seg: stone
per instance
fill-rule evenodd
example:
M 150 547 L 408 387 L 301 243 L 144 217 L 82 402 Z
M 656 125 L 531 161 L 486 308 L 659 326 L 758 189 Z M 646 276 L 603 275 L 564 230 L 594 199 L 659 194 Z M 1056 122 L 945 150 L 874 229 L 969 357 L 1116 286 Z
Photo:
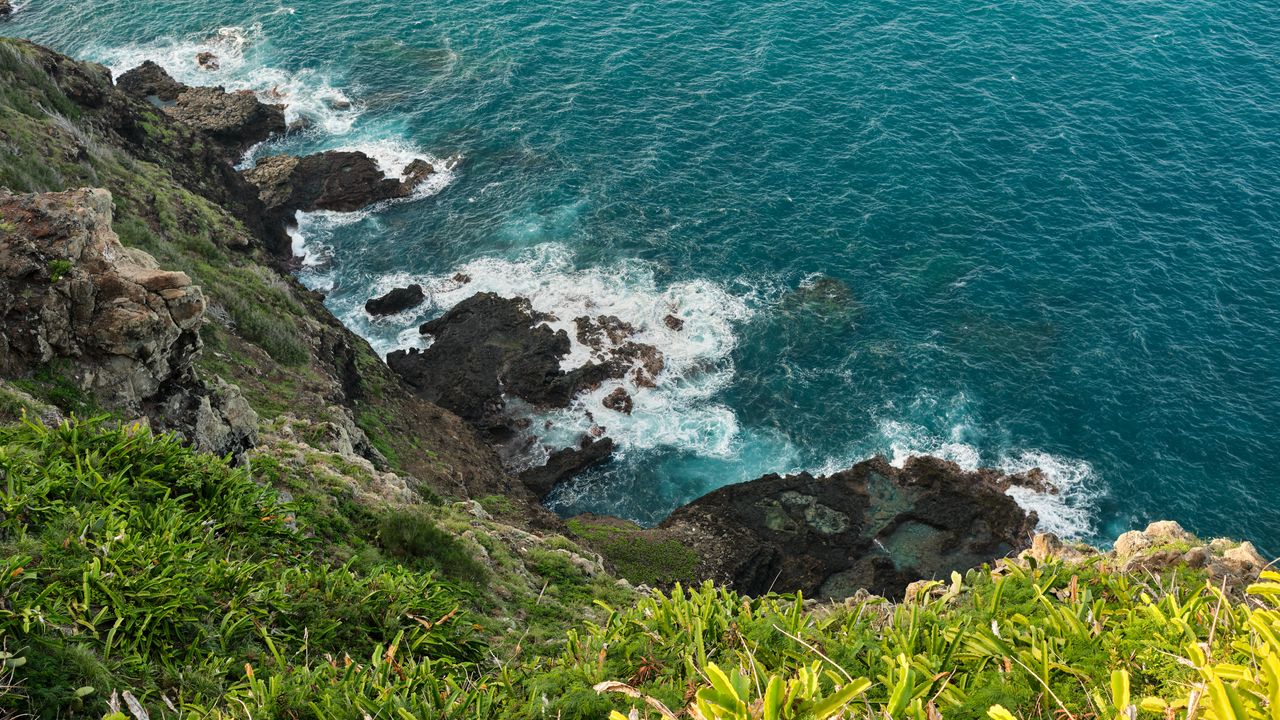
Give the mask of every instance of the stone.
M 672 314 L 669 314 L 664 317 L 664 324 L 670 329 L 674 331 L 681 331 L 684 326 L 684 320 Z
M 502 298 L 492 293 L 478 293 L 454 306 L 444 315 L 421 326 L 420 331 L 435 340 L 426 350 L 411 349 L 392 352 L 387 359 L 388 365 L 411 385 L 424 399 L 447 408 L 481 430 L 497 431 L 508 426 L 510 420 L 506 415 L 506 396 L 518 398 L 537 407 L 566 407 L 579 391 L 596 385 L 611 376 L 617 369 L 592 363 L 567 372 L 559 365 L 570 349 L 570 340 L 564 331 L 555 331 L 537 321 L 527 300 Z
M 235 162 L 251 147 L 277 134 L 284 134 L 287 129 L 283 105 L 265 104 L 251 91 L 226 92 L 222 87 L 190 87 L 181 92 L 170 106 L 163 107 L 163 111 L 174 119 L 203 132 L 224 148 L 227 158 Z
M 301 157 L 278 155 L 259 159 L 255 166 L 242 172 L 242 177 L 258 189 L 260 199 L 272 216 L 282 222 L 291 222 L 296 211 L 328 210 L 348 213 L 382 201 L 409 198 L 416 188 L 430 173 L 430 165 L 416 161 L 410 164 L 411 173 L 401 180 L 388 178 L 374 159 L 360 151 L 329 151 Z
M 197 54 L 196 59 L 197 66 L 206 70 L 215 71 L 220 68 L 219 58 L 212 52 L 205 51 Z
M 1225 551 L 1221 557 L 1236 574 L 1251 579 L 1267 567 L 1268 563 L 1257 550 L 1253 543 L 1246 541 L 1235 547 Z
M 372 315 L 389 315 L 396 314 L 421 305 L 425 300 L 425 294 L 420 284 L 412 284 L 406 287 L 396 288 L 382 296 L 368 300 L 365 305 L 366 312 Z
M 13 7 L 10 0 L 0 0 L 0 20 L 6 20 L 13 14 Z
M 589 437 L 583 439 L 578 448 L 568 448 L 553 452 L 543 466 L 529 469 L 521 473 L 519 478 L 523 485 L 530 490 L 539 501 L 545 500 L 557 485 L 588 469 L 603 463 L 610 459 L 614 446 L 611 438 L 593 439 Z
M 909 583 L 922 579 L 945 579 L 962 570 L 1021 551 L 1031 544 L 1036 515 L 1023 510 L 1007 493 L 1008 478 L 993 470 L 968 471 L 941 459 L 916 456 L 897 469 L 879 457 L 831 475 L 769 475 L 749 482 L 723 487 L 677 510 L 657 528 L 699 553 L 696 576 L 723 582 L 746 594 L 802 591 L 807 597 L 844 598 L 861 588 L 886 597 L 900 597 Z M 1041 553 L 1057 545 L 1046 538 L 1041 541 Z
M 116 81 L 117 87 L 126 94 L 138 99 L 154 98 L 167 103 L 175 102 L 182 93 L 189 89 L 188 86 L 175 80 L 160 66 L 151 60 L 147 60 L 140 65 L 122 74 Z
M 55 362 L 66 364 L 71 380 L 104 406 L 129 416 L 146 415 L 154 429 L 179 433 L 197 449 L 238 456 L 255 441 L 257 417 L 235 388 L 220 384 L 212 387 L 196 378 L 194 364 L 202 346 L 198 332 L 205 310 L 205 296 L 184 273 L 160 270 L 154 258 L 137 249 L 125 249 L 112 229 L 112 198 L 106 190 L 84 190 L 18 196 L 0 189 L 0 213 L 14 229 L 0 234 L 0 316 L 5 332 L 0 337 L 0 376 L 20 377 Z
M 633 399 L 624 388 L 617 388 L 604 398 L 602 402 L 604 407 L 627 415 L 631 415 L 633 408 Z

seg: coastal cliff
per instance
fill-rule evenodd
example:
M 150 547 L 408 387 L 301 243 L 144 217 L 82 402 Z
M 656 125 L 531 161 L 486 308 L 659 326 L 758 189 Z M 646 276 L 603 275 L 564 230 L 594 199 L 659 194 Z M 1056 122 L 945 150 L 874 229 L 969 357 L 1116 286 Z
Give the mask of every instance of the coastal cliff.
M 1103 553 L 1034 534 L 1035 520 L 1005 492 L 1014 485 L 1052 493 L 1034 473 L 1012 476 L 919 457 L 898 468 L 877 457 L 830 476 L 772 475 L 716 490 L 648 530 L 615 518 L 557 518 L 539 504 L 556 485 L 586 467 L 607 461 L 613 445 L 602 428 L 529 469 L 503 461 L 510 443 L 538 440 L 510 407 L 513 399 L 537 408 L 561 407 L 607 380 L 625 379 L 639 393 L 663 371 L 663 355 L 615 316 L 576 317 L 577 339 L 592 349 L 591 361 L 565 371 L 569 335 L 550 328 L 525 300 L 478 293 L 420 329 L 434 343 L 382 359 L 292 276 L 287 229 L 297 210 L 347 210 L 406 197 L 436 169 L 423 162 L 390 179 L 359 152 L 265 158 L 241 173 L 230 164 L 255 142 L 289 131 L 280 109 L 249 94 L 181 85 L 152 65 L 121 77 L 23 41 L 0 40 L 0 422 L 0 469 L 9 484 L 0 509 L 2 659 L 20 691 L 0 709 L 47 715 L 120 712 L 176 706 L 192 716 L 331 717 L 399 710 L 421 716 L 600 717 L 636 696 L 693 709 L 712 662 L 728 663 L 740 651 L 769 653 L 770 668 L 790 680 L 818 641 L 863 675 L 890 668 L 885 687 L 916 676 L 910 698 L 943 697 L 947 672 L 1004 687 L 990 669 L 1025 650 L 1015 638 L 983 660 L 969 647 L 946 654 L 871 638 L 911 602 L 931 603 L 941 630 L 992 619 L 959 601 L 999 606 L 1001 577 L 1016 576 L 1017 599 L 1066 591 L 1078 611 L 1081 574 L 1107 586 L 1107 603 L 1140 614 L 1125 573 L 1170 576 L 1179 588 L 1211 581 L 1237 595 L 1267 564 L 1248 543 L 1201 542 L 1176 526 L 1155 525 Z M 989 704 L 979 685 L 955 683 L 946 702 L 981 713 Z M 1100 630 L 1087 630 L 1096 657 L 1121 657 Z M 1186 678 L 1171 672 L 1148 683 L 1171 689 Z M 1163 587 L 1157 603 L 1180 602 L 1181 591 Z M 1006 688 L 1028 708 L 1045 699 Z M 633 399 L 625 390 L 610 405 L 623 413 Z M 837 619 L 851 629 L 827 638 Z

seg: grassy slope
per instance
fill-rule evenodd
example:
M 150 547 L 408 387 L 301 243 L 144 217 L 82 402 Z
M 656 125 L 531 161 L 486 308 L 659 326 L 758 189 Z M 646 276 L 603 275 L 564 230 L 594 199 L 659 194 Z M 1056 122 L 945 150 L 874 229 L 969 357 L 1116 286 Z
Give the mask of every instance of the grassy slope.
M 731 718 L 737 701 L 747 713 L 775 676 L 779 685 L 800 678 L 794 708 L 865 678 L 865 691 L 840 706 L 848 717 L 981 718 L 997 703 L 1021 717 L 1119 715 L 1112 677 L 1121 670 L 1133 703 L 1185 700 L 1193 688 L 1234 687 L 1242 709 L 1256 693 L 1280 692 L 1280 676 L 1268 679 L 1267 666 L 1280 667 L 1280 613 L 1218 592 L 1198 572 L 1181 569 L 1142 576 L 1118 571 L 1101 555 L 1078 563 L 1004 564 L 959 575 L 898 606 L 870 596 L 825 606 L 782 595 L 751 599 L 711 586 L 636 600 L 601 574 L 593 579 L 559 541 L 527 544 L 524 565 L 537 572 L 553 600 L 530 602 L 531 613 L 503 628 L 476 611 L 475 595 L 501 593 L 494 581 L 513 574 L 469 541 L 512 530 L 462 516 L 451 507 L 387 508 L 338 514 L 305 498 L 288 504 L 238 470 L 140 430 L 88 423 L 57 428 L 22 424 L 0 427 L 0 630 L 11 687 L 0 701 L 0 712 L 31 712 L 37 717 L 102 716 L 113 692 L 129 691 L 157 717 L 200 716 L 271 718 L 433 717 L 600 718 L 638 703 L 622 693 L 597 693 L 595 684 L 617 680 L 676 712 L 701 698 L 703 716 Z M 556 638 L 533 638 L 530 633 L 568 620 L 595 601 L 600 617 Z M 310 458 L 311 475 L 285 479 L 311 487 L 329 458 Z M 1206 717 L 1237 717 L 1212 710 L 1206 694 L 1197 713 Z M 1259 586 L 1257 598 L 1280 594 L 1280 584 Z M 728 673 L 719 690 L 709 680 Z

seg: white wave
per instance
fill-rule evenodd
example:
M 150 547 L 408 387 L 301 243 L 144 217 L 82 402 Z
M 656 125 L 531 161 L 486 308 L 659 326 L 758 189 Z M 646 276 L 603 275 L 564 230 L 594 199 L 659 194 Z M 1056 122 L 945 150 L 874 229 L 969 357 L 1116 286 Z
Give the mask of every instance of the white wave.
M 570 408 L 547 411 L 526 410 L 536 433 L 547 446 L 568 446 L 594 425 L 602 426 L 617 445 L 619 455 L 661 447 L 677 447 L 710 457 L 730 457 L 741 428 L 733 411 L 711 398 L 731 381 L 734 370 L 730 355 L 736 344 L 735 326 L 752 315 L 746 302 L 706 279 L 660 285 L 652 263 L 627 259 L 605 267 L 576 268 L 569 248 L 555 243 L 533 247 L 516 258 L 483 257 L 464 264 L 443 275 L 421 276 L 399 273 L 381 277 L 367 293 L 372 297 L 411 283 L 419 283 L 428 292 L 431 314 L 441 313 L 478 292 L 492 292 L 503 297 L 527 297 L 535 311 L 554 316 L 546 323 L 555 330 L 564 330 L 571 339 L 571 351 L 562 364 L 565 369 L 577 368 L 592 359 L 592 349 L 576 341 L 575 317 L 613 315 L 636 327 L 632 340 L 659 348 L 666 362 L 654 388 L 637 387 L 632 378 L 608 381 L 596 390 L 578 396 Z M 604 407 L 603 398 L 621 386 L 632 396 L 634 405 L 630 416 Z M 386 336 L 369 338 L 376 350 L 385 355 L 404 341 L 404 332 L 391 339 Z M 684 327 L 675 331 L 664 322 L 669 314 L 681 319 Z M 405 323 L 417 317 L 417 310 L 397 320 Z M 459 282 L 458 275 L 466 275 L 471 281 Z
M 148 60 L 156 62 L 178 81 L 194 86 L 224 86 L 228 91 L 252 90 L 263 102 L 286 105 L 286 121 L 291 123 L 304 119 L 324 133 L 335 136 L 349 134 L 364 108 L 333 82 L 328 74 L 312 69 L 290 71 L 271 66 L 262 57 L 263 28 L 259 23 L 248 26 L 229 26 L 220 28 L 209 35 L 162 39 L 154 42 L 90 48 L 87 53 L 109 66 L 114 78 Z M 197 63 L 196 56 L 207 52 L 217 56 L 217 69 L 204 68 Z

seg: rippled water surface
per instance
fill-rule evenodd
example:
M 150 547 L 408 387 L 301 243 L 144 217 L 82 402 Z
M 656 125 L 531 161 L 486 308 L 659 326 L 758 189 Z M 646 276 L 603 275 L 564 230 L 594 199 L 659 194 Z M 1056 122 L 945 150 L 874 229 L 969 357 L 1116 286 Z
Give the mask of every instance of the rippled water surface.
M 329 306 L 384 352 L 416 341 L 415 325 L 479 289 L 525 295 L 566 322 L 581 314 L 618 314 L 666 352 L 670 366 L 659 388 L 638 393 L 631 417 L 600 408 L 604 388 L 570 411 L 551 413 L 551 440 L 567 440 L 596 421 L 621 443 L 620 458 L 556 494 L 558 511 L 606 511 L 649 522 L 714 487 L 773 471 L 831 469 L 872 454 L 936 453 L 969 465 L 1045 469 L 1064 491 L 1056 498 L 1025 496 L 1047 527 L 1085 538 L 1106 536 L 1153 518 L 1171 517 L 1202 533 L 1250 536 L 1271 551 L 1280 547 L 1280 6 L 1268 0 L 1110 0 L 769 2 L 561 0 L 404 2 L 31 0 L 2 30 L 122 69 L 152 57 L 182 79 L 277 94 L 317 124 L 306 137 L 257 152 L 362 147 L 393 167 L 418 154 L 463 157 L 428 197 L 358 215 L 304 217 L 295 246 L 308 255 L 305 282 L 329 292 Z M 435 290 L 416 315 L 374 324 L 360 307 L 367 297 L 413 278 Z M 194 68 L 201 48 L 221 57 L 216 74 Z M 668 312 L 686 319 L 680 333 L 661 322 Z M 462 289 L 450 279 L 460 270 L 474 279 Z

